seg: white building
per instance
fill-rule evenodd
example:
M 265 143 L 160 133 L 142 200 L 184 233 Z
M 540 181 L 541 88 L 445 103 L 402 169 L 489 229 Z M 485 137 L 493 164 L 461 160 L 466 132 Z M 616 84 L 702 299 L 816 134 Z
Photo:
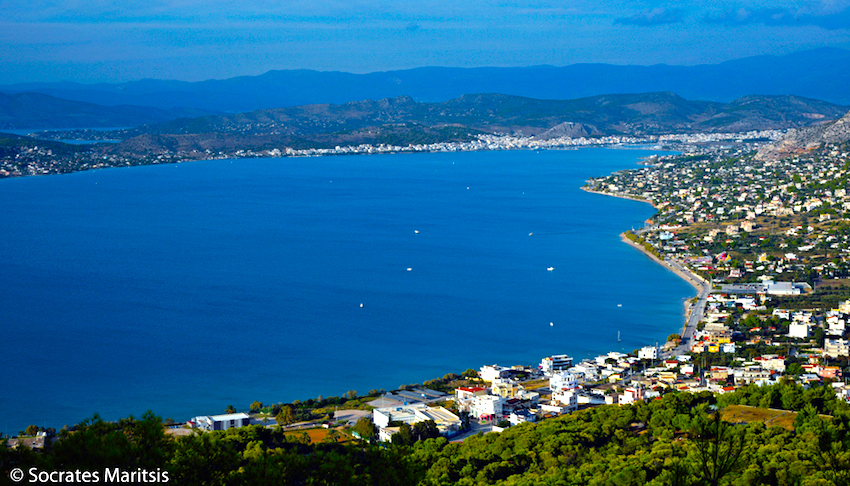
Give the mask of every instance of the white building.
M 641 359 L 657 360 L 659 356 L 659 351 L 657 346 L 646 346 L 639 349 L 638 353 L 638 357 Z
M 833 339 L 827 338 L 824 342 L 824 348 L 823 355 L 825 356 L 837 358 L 843 356 L 850 356 L 850 342 L 844 339 Z
M 517 410 L 510 413 L 509 420 L 512 425 L 517 425 L 521 423 L 528 422 L 535 422 L 537 418 L 536 414 L 534 414 L 526 410 Z
M 488 394 L 488 389 L 484 387 L 460 387 L 455 390 L 455 407 L 462 412 L 469 412 L 475 396 L 486 395 Z
M 756 383 L 760 385 L 771 384 L 771 375 L 770 371 L 762 369 L 760 366 L 749 366 L 742 368 L 736 368 L 732 369 L 735 382 L 738 386 Z
M 794 321 L 790 323 L 789 328 L 788 337 L 793 338 L 805 339 L 809 337 L 810 333 L 810 324 L 807 322 Z
M 569 369 L 572 365 L 573 361 L 572 357 L 565 355 L 554 355 L 542 359 L 540 367 L 544 374 L 550 374 L 559 371 Z
M 237 428 L 250 425 L 250 417 L 244 413 L 235 413 L 233 414 L 228 414 L 209 416 L 201 416 L 195 417 L 189 421 L 193 426 L 207 431 L 222 430 L 226 430 L 230 428 Z
M 576 376 L 582 375 L 585 382 L 589 382 L 598 381 L 600 378 L 600 370 L 599 366 L 592 362 L 582 362 L 572 367 L 569 371 Z
M 793 282 L 776 282 L 767 280 L 764 281 L 765 291 L 767 294 L 778 295 L 801 295 L 806 290 L 810 290 L 811 288 L 807 283 Z
M 480 418 L 484 418 L 488 417 L 493 418 L 501 417 L 503 414 L 503 407 L 506 399 L 500 396 L 490 395 L 485 395 L 483 396 L 475 396 L 471 405 L 470 412 L 473 417 Z
M 372 419 L 375 425 L 381 429 L 389 428 L 390 422 L 401 422 L 410 425 L 429 420 L 433 420 L 441 434 L 448 434 L 459 429 L 461 424 L 460 418 L 443 407 L 431 407 L 421 403 L 417 403 L 403 406 L 387 407 L 373 410 Z M 391 433 L 386 436 L 392 435 Z
M 618 397 L 618 403 L 622 405 L 635 403 L 635 402 L 645 400 L 644 391 L 642 387 L 626 387 L 623 391 Z
M 786 369 L 785 360 L 785 356 L 769 355 L 764 355 L 759 357 L 755 357 L 753 361 L 764 369 L 777 371 L 781 373 L 784 373 Z
M 551 403 L 554 405 L 560 405 L 568 412 L 574 411 L 578 409 L 579 399 L 579 390 L 575 388 L 573 389 L 568 389 L 553 391 Z
M 510 377 L 511 373 L 511 369 L 506 367 L 502 367 L 497 365 L 485 365 L 480 368 L 479 375 L 482 380 L 486 382 L 491 382 L 497 379 L 502 378 L 506 378 Z
M 839 313 L 831 312 L 827 314 L 826 322 L 827 320 L 827 334 L 837 336 L 842 336 L 846 329 L 846 322 Z
M 533 407 L 537 405 L 539 401 L 540 395 L 538 392 L 526 390 L 522 390 L 516 394 L 514 397 L 527 403 Z
M 570 389 L 578 388 L 578 380 L 577 376 L 569 372 L 563 371 L 555 372 L 550 378 L 549 383 L 549 388 L 553 393 L 557 390 Z

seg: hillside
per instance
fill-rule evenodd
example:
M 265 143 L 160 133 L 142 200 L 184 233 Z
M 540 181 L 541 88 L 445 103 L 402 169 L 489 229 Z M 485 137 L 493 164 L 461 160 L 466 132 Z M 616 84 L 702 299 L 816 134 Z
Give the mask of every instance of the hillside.
M 142 106 L 104 106 L 92 103 L 69 100 L 38 93 L 29 93 L 7 94 L 0 93 L 0 129 L 45 128 L 108 127 L 118 127 L 157 123 L 181 117 L 200 116 L 210 111 L 194 109 L 165 109 Z
M 816 126 L 801 128 L 789 131 L 784 138 L 760 150 L 757 155 L 758 159 L 781 158 L 788 155 L 806 152 L 820 147 L 826 144 L 842 144 L 850 141 L 850 111 L 841 118 L 832 122 Z
M 509 133 L 543 138 L 590 135 L 647 135 L 668 133 L 731 132 L 806 127 L 841 116 L 848 108 L 821 101 L 791 96 L 751 96 L 728 103 L 686 100 L 672 93 L 606 95 L 572 100 L 543 100 L 498 94 L 465 95 L 442 103 L 419 103 L 409 97 L 351 102 L 340 105 L 324 104 L 262 110 L 232 115 L 219 115 L 173 121 L 101 134 L 124 142 L 108 149 L 114 153 L 147 153 L 159 151 L 192 150 L 204 151 L 259 150 L 278 148 L 326 148 L 338 145 L 379 144 L 397 145 L 472 140 L 479 133 Z M 86 136 L 79 133 L 53 133 L 56 138 L 72 138 Z
M 285 431 L 277 426 L 250 426 L 220 431 L 167 435 L 161 419 L 150 412 L 109 424 L 97 416 L 63 432 L 50 449 L 39 455 L 26 448 L 0 450 L 0 463 L 7 472 L 13 468 L 45 470 L 136 471 L 145 473 L 144 482 L 174 482 L 181 485 L 303 484 L 308 485 L 524 485 L 551 484 L 599 486 L 808 485 L 831 486 L 846 485 L 850 477 L 847 403 L 839 402 L 828 385 L 805 388 L 791 381 L 771 386 L 751 386 L 717 397 L 706 391 L 698 394 L 670 392 L 655 400 L 622 406 L 607 405 L 513 426 L 500 433 L 477 434 L 457 443 L 435 435 L 437 428 L 433 421 L 401 426 L 390 442 L 381 446 L 354 438 L 355 430 L 362 437 L 374 437 L 374 427 L 368 417 L 354 424 L 323 429 Z M 776 426 L 760 414 L 749 414 L 733 423 L 722 421 L 736 405 L 749 405 L 751 411 L 768 412 L 769 407 L 795 411 L 793 423 Z
M 749 96 L 727 103 L 687 100 L 672 93 L 602 95 L 572 100 L 543 100 L 498 94 L 465 95 L 442 103 L 420 103 L 409 97 L 352 102 L 339 105 L 321 104 L 281 108 L 228 115 L 209 115 L 111 131 L 83 129 L 42 132 L 36 138 L 6 137 L 0 159 L 0 177 L 60 173 L 104 167 L 153 164 L 223 157 L 299 155 L 388 152 L 398 151 L 471 150 L 517 147 L 513 141 L 494 145 L 485 135 L 509 135 L 521 143 L 557 144 L 568 141 L 553 138 L 574 137 L 569 143 L 593 143 L 579 137 L 622 136 L 649 139 L 654 135 L 676 133 L 739 133 L 747 131 L 795 128 L 818 131 L 846 112 L 848 108 L 821 101 L 792 96 Z M 82 145 L 50 144 L 46 141 L 85 140 L 93 142 L 120 141 Z M 455 143 L 449 148 L 438 144 Z
M 673 92 L 685 98 L 726 102 L 755 93 L 763 95 L 794 95 L 825 100 L 840 104 L 850 104 L 850 50 L 824 48 L 780 56 L 756 56 L 707 65 L 685 66 L 657 65 L 647 66 L 596 64 L 577 64 L 559 67 L 550 66 L 457 68 L 447 67 L 429 67 L 362 74 L 300 70 L 277 70 L 260 75 L 194 82 L 147 80 L 113 84 L 36 83 L 0 86 L 0 92 L 12 93 L 37 92 L 67 99 L 109 105 L 131 104 L 163 108 L 186 107 L 224 112 L 238 112 L 312 104 L 341 104 L 355 100 L 392 98 L 407 95 L 418 101 L 439 102 L 456 98 L 468 93 L 498 93 L 542 99 L 574 99 L 613 93 Z

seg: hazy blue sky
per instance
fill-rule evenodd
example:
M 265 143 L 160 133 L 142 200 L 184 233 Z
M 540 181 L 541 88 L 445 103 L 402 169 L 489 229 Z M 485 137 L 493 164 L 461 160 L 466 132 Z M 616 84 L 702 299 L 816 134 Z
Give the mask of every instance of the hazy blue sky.
M 370 72 L 425 66 L 523 66 L 541 64 L 562 65 L 593 62 L 621 64 L 702 64 L 761 54 L 780 54 L 826 46 L 850 49 L 850 0 L 704 1 L 669 3 L 633 0 L 432 0 L 410 1 L 366 0 L 86 0 L 6 0 L 0 3 L 0 83 L 67 80 L 85 82 L 135 80 L 145 78 L 197 80 L 259 74 L 274 69 L 306 69 Z

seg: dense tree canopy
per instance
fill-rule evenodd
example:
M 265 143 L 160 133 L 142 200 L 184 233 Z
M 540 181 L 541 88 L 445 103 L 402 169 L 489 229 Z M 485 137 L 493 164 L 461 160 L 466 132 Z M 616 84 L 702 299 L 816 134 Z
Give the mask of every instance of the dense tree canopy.
M 474 436 L 461 443 L 451 443 L 442 437 L 434 438 L 436 428 L 429 424 L 407 427 L 401 437 L 385 448 L 356 440 L 346 445 L 330 441 L 312 445 L 301 437 L 286 434 L 279 428 L 250 427 L 171 438 L 165 435 L 159 418 L 151 414 L 110 424 L 95 417 L 63 435 L 53 448 L 39 455 L 25 450 L 2 450 L 0 461 L 4 470 L 35 465 L 44 470 L 115 467 L 166 471 L 180 485 L 342 484 L 459 485 L 486 484 L 521 485 L 553 484 L 603 486 L 655 485 L 712 486 L 800 485 L 850 485 L 850 410 L 826 387 L 803 388 L 792 381 L 769 387 L 747 387 L 728 395 L 670 393 L 650 402 L 621 406 L 603 406 L 536 423 L 519 424 L 500 433 Z M 792 430 L 758 422 L 733 424 L 723 421 L 716 411 L 734 403 L 798 411 Z M 354 430 L 373 433 L 364 420 Z

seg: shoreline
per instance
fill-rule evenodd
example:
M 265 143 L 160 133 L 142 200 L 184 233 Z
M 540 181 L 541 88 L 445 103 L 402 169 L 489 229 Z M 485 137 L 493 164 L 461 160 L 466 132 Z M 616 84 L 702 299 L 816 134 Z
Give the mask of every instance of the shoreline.
M 651 205 L 655 210 L 659 209 L 653 203 L 645 199 L 639 198 L 638 197 L 615 194 L 589 189 L 583 186 L 579 188 L 582 190 L 589 193 L 602 195 L 616 198 L 629 200 L 639 202 L 645 203 Z
M 648 252 L 640 245 L 626 237 L 625 232 L 619 234 L 621 241 L 637 250 L 657 263 L 672 272 L 687 283 L 694 287 L 697 292 L 695 296 L 698 302 L 706 297 L 708 291 L 707 282 L 698 275 L 690 271 L 683 265 L 675 266 L 669 262 L 658 258 L 658 257 Z M 695 309 L 700 307 L 691 302 L 692 299 L 685 299 L 683 312 L 684 322 L 681 333 L 682 343 L 690 341 L 692 339 L 696 329 L 696 322 L 692 322 L 692 313 Z M 652 202 L 641 198 L 610 193 L 589 189 L 583 186 L 579 189 L 589 193 L 612 197 L 650 204 L 653 208 L 658 209 Z
M 709 291 L 708 282 L 698 275 L 692 272 L 683 265 L 676 266 L 646 251 L 644 247 L 626 237 L 625 231 L 619 234 L 622 241 L 670 271 L 693 287 L 697 292 L 693 298 L 684 299 L 683 306 L 683 312 L 684 322 L 680 335 L 682 339 L 680 343 L 674 350 L 685 353 L 689 348 L 683 344 L 692 341 L 696 330 L 696 325 L 699 320 L 692 322 L 692 314 L 695 309 L 700 309 L 700 313 L 704 311 L 704 301 Z M 649 205 L 658 210 L 657 206 L 650 201 L 642 198 L 593 190 L 582 185 L 581 190 L 589 193 L 644 203 Z M 695 297 L 696 302 L 692 302 Z
M 648 252 L 639 245 L 626 237 L 624 232 L 620 234 L 621 241 L 633 247 L 664 267 L 669 269 L 678 276 L 694 287 L 698 292 L 702 290 L 702 285 L 700 284 L 706 282 L 699 276 L 691 272 L 676 267 Z
M 625 233 L 620 234 L 621 241 L 636 249 L 657 263 L 671 271 L 680 278 L 694 287 L 697 293 L 694 297 L 700 300 L 704 299 L 708 292 L 707 282 L 699 276 L 694 273 L 689 271 L 684 266 L 678 267 L 674 266 L 668 262 L 660 259 L 654 255 L 648 252 L 641 246 L 626 237 Z M 684 303 L 684 324 L 680 335 L 682 339 L 680 343 L 684 343 L 692 341 L 696 328 L 696 322 L 692 322 L 692 313 L 696 306 L 690 299 L 685 299 Z
M 636 249 L 657 263 L 671 271 L 680 278 L 692 286 L 697 290 L 697 295 L 693 296 L 699 300 L 704 299 L 708 291 L 707 282 L 698 275 L 690 271 L 684 266 L 677 267 L 666 261 L 660 259 L 654 255 L 648 252 L 640 245 L 627 238 L 625 232 L 620 234 L 621 241 Z M 684 322 L 681 334 L 683 343 L 692 340 L 694 334 L 696 329 L 696 322 L 691 322 L 691 314 L 694 310 L 695 306 L 691 301 L 693 299 L 686 299 L 684 303 Z

